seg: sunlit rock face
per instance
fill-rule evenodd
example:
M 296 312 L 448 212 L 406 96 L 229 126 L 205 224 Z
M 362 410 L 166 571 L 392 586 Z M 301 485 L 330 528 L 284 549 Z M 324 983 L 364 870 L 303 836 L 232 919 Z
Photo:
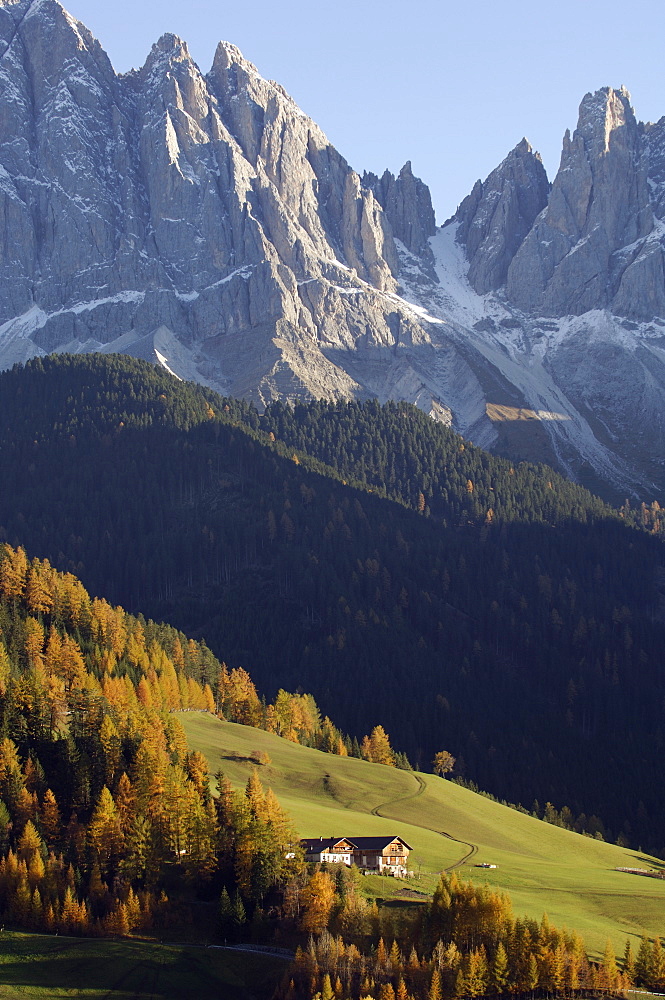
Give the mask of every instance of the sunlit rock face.
M 51 351 L 122 351 L 160 362 L 177 375 L 256 402 L 313 397 L 407 399 L 485 447 L 548 462 L 608 493 L 652 495 L 662 485 L 665 300 L 662 241 L 665 224 L 665 120 L 654 125 L 637 123 L 626 92 L 607 89 L 585 96 L 574 135 L 565 137 L 560 171 L 550 186 L 539 157 L 523 139 L 485 181 L 477 183 L 450 223 L 437 228 L 429 191 L 407 163 L 398 175 L 357 174 L 278 84 L 265 80 L 232 44 L 221 42 L 207 76 L 194 63 L 183 40 L 167 34 L 156 43 L 141 69 L 118 76 L 97 40 L 54 0 L 0 0 L 0 367 Z
M 627 92 L 606 88 L 583 98 L 578 125 L 572 137 L 566 133 L 560 166 L 546 208 L 521 245 L 510 266 L 507 281 L 507 297 L 522 309 L 546 315 L 579 314 L 595 309 L 609 308 L 617 314 L 648 321 L 665 310 L 661 237 L 658 217 L 654 215 L 650 189 L 649 129 L 636 121 Z
M 331 345 L 344 350 L 359 338 L 394 347 L 394 336 L 386 317 L 394 312 L 377 294 L 395 291 L 398 260 L 390 226 L 372 192 L 278 85 L 264 81 L 233 45 L 220 43 L 210 75 L 204 77 L 181 40 L 169 34 L 158 40 L 141 70 L 118 77 L 97 41 L 54 0 L 0 4 L 0 43 L 3 47 L 0 137 L 3 254 L 0 316 L 4 365 L 39 351 L 59 349 L 125 349 L 150 356 L 161 345 L 188 376 L 261 399 L 278 395 L 357 391 L 351 379 L 320 355 L 317 371 L 309 362 L 331 336 L 331 312 L 338 318 Z M 321 287 L 300 292 L 310 281 Z

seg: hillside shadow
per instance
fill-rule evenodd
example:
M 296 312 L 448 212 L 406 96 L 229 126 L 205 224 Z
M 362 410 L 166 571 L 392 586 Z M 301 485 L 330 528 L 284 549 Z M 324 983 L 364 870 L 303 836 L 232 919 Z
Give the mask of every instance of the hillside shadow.
M 639 867 L 647 867 L 651 869 L 655 869 L 665 873 L 665 861 L 656 860 L 650 857 L 646 857 L 639 855 L 634 855 L 635 860 L 639 863 Z
M 95 942 L 95 955 L 83 956 L 79 949 L 88 942 L 83 938 L 70 946 L 79 954 L 55 953 L 51 950 L 28 961 L 3 961 L 2 966 L 2 985 L 22 992 L 30 990 L 33 996 L 56 997 L 61 990 L 64 997 L 74 995 L 72 991 L 83 990 L 86 997 L 131 997 L 137 1000 L 178 1000 L 185 996 L 195 996 L 201 1000 L 215 1000 L 222 995 L 230 1000 L 250 1000 L 252 994 L 246 985 L 243 969 L 248 959 L 226 961 L 217 950 L 209 951 L 204 948 L 184 949 L 174 956 L 171 948 L 165 956 L 158 955 L 143 957 L 137 953 L 136 960 L 120 955 L 103 956 L 104 943 Z M 265 971 L 256 969 L 261 977 Z
M 90 996 L 92 991 L 98 991 L 99 996 L 118 994 L 123 997 L 130 995 L 140 1000 L 148 1000 L 152 997 L 168 1000 L 175 995 L 169 989 L 167 993 L 157 986 L 164 967 L 156 960 L 140 960 L 128 970 L 123 962 L 112 964 L 97 957 L 76 958 L 65 955 L 49 953 L 30 962 L 22 961 L 3 961 L 2 966 L 2 982 L 4 987 L 19 990 L 36 990 L 35 995 L 46 997 L 56 996 L 56 991 L 62 990 L 64 995 L 72 995 L 71 990 L 85 989 L 86 996 Z

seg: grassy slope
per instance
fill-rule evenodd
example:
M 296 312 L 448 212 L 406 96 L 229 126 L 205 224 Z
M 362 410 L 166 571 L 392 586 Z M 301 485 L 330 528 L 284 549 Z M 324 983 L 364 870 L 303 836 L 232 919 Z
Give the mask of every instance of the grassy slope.
M 41 935 L 4 932 L 0 934 L 0 1000 L 24 998 L 50 1000 L 75 996 L 95 1000 L 112 996 L 118 1000 L 178 1000 L 183 997 L 196 997 L 200 1000 L 250 1000 L 271 995 L 284 970 L 284 961 L 271 956 L 214 949 L 203 949 L 141 942 L 67 938 Z
M 432 775 L 410 773 L 349 758 L 340 758 L 293 744 L 260 730 L 223 722 L 203 713 L 181 713 L 180 718 L 192 747 L 201 751 L 209 761 L 211 774 L 222 769 L 236 787 L 244 786 L 253 765 L 250 758 L 253 751 L 264 750 L 272 761 L 259 769 L 264 785 L 270 785 L 294 820 L 301 836 L 399 834 L 413 847 L 413 869 L 422 868 L 423 878 L 417 888 L 432 888 L 436 880 L 431 876 L 444 868 L 460 865 L 461 874 L 510 892 L 516 913 L 539 918 L 546 911 L 553 923 L 579 930 L 592 953 L 602 953 L 608 936 L 621 951 L 629 934 L 634 942 L 645 932 L 652 936 L 665 931 L 665 882 L 614 871 L 616 867 L 649 867 L 653 861 L 634 852 L 558 829 Z M 373 878 L 377 894 L 389 896 L 388 879 Z M 482 860 L 499 865 L 496 870 L 482 870 L 472 867 Z

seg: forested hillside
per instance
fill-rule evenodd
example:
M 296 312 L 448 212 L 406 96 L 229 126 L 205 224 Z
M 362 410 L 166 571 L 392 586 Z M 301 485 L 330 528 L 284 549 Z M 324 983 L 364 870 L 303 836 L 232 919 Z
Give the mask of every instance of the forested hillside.
M 663 847 L 658 748 L 662 745 L 663 639 L 657 581 L 663 555 L 658 541 L 626 526 L 613 510 L 543 467 L 517 466 L 488 456 L 409 407 L 374 404 L 271 409 L 266 416 L 127 357 L 46 358 L 0 376 L 0 526 L 5 539 L 80 575 L 87 588 L 199 636 L 232 665 L 245 667 L 270 699 L 279 687 L 308 689 L 340 727 L 359 739 L 380 721 L 397 748 L 425 767 L 441 748 L 456 754 L 460 772 L 495 794 L 530 806 L 534 798 L 602 818 L 612 833 L 659 852 Z
M 221 779 L 219 799 L 212 799 L 205 758 L 190 750 L 174 710 L 186 708 L 215 712 L 215 699 L 208 680 L 218 681 L 222 669 L 208 650 L 170 627 L 136 618 L 100 599 L 91 599 L 75 576 L 55 572 L 48 562 L 27 559 L 24 550 L 0 547 L 0 917 L 22 927 L 69 933 L 125 934 L 191 923 L 193 901 L 218 898 L 222 885 L 237 889 L 248 903 L 256 905 L 277 882 L 302 869 L 292 828 L 273 795 L 265 796 L 257 776 L 244 795 L 233 793 Z
M 324 461 L 347 480 L 356 480 L 428 516 L 440 519 L 446 526 L 514 521 L 557 524 L 570 519 L 587 524 L 613 514 L 604 502 L 547 467 L 526 463 L 514 464 L 475 447 L 446 426 L 433 420 L 413 405 L 390 402 L 380 406 L 374 399 L 363 403 L 318 401 L 292 406 L 273 402 L 262 415 L 247 414 L 250 423 L 287 445 Z
M 301 928 L 283 908 L 283 894 L 272 899 L 270 922 L 261 908 L 268 894 L 292 885 L 303 891 L 309 883 L 295 829 L 270 789 L 264 790 L 255 767 L 242 794 L 220 773 L 212 785 L 205 756 L 189 747 L 176 711 L 191 710 L 216 714 L 345 756 L 345 741 L 328 719 L 321 719 L 312 696 L 281 691 L 274 705 L 260 699 L 247 672 L 222 665 L 204 644 L 194 642 L 170 626 L 132 616 L 102 599 L 91 598 L 75 576 L 56 572 L 48 561 L 27 558 L 24 549 L 0 545 L 0 919 L 28 929 L 105 935 L 163 931 L 177 926 L 183 935 L 198 913 L 207 921 L 206 936 L 249 934 L 243 923 L 252 920 L 251 932 L 265 938 Z M 217 903 L 222 896 L 222 924 L 218 922 Z M 255 764 L 266 763 L 258 753 Z

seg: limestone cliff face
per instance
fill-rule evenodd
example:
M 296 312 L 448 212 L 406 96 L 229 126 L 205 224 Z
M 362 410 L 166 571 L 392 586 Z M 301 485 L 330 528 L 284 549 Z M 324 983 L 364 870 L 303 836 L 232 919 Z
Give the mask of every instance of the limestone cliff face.
M 505 284 L 510 264 L 537 217 L 547 204 L 549 185 L 539 154 L 533 152 L 527 140 L 523 139 L 483 183 L 478 181 L 470 194 L 459 207 L 454 220 L 459 223 L 457 239 L 464 246 L 470 264 L 468 278 L 474 289 L 481 294 L 497 289 Z
M 544 409 L 558 415 L 548 429 L 555 450 L 574 476 L 593 470 L 589 482 L 599 489 L 595 476 L 618 483 L 617 474 L 605 462 L 619 460 L 653 497 L 663 487 L 665 446 L 665 368 L 662 355 L 665 327 L 665 119 L 649 125 L 637 122 L 627 91 L 604 88 L 582 99 L 576 131 L 565 134 L 560 167 L 550 190 L 541 165 L 524 140 L 483 183 L 478 182 L 453 219 L 456 243 L 464 251 L 466 280 L 483 298 L 483 316 L 473 327 L 483 333 L 482 352 L 493 351 L 496 365 L 533 400 L 551 400 Z M 493 317 L 501 308 L 507 312 L 497 323 Z M 501 358 L 501 348 L 509 353 L 510 361 Z
M 478 182 L 451 222 L 437 229 L 428 189 L 406 163 L 398 175 L 358 175 L 278 84 L 265 80 L 232 44 L 220 42 L 210 73 L 203 75 L 178 37 L 162 36 L 140 70 L 117 76 L 98 41 L 54 0 L 0 0 L 0 367 L 51 351 L 121 351 L 160 362 L 177 375 L 262 404 L 273 398 L 370 396 L 409 400 L 485 447 L 551 462 L 573 477 L 590 477 L 591 484 L 654 498 L 655 483 L 665 487 L 665 284 L 662 244 L 665 232 L 665 122 L 637 123 L 625 91 L 601 90 L 583 99 L 577 130 L 564 141 L 561 167 L 550 190 L 541 161 L 524 139 L 483 183 Z
M 565 135 L 560 168 L 554 181 L 548 205 L 517 252 L 509 268 L 506 289 L 509 300 L 527 312 L 552 316 L 583 313 L 593 309 L 609 308 L 616 313 L 636 319 L 649 319 L 665 310 L 662 251 L 650 198 L 648 146 L 644 127 L 636 121 L 627 91 L 606 88 L 583 98 L 576 132 Z
M 359 335 L 394 344 L 387 317 L 395 308 L 372 293 L 395 291 L 398 261 L 390 225 L 376 197 L 279 85 L 265 81 L 232 44 L 220 43 L 210 75 L 204 76 L 190 57 L 186 44 L 171 34 L 159 39 L 141 70 L 118 77 L 98 42 L 54 0 L 5 0 L 0 5 L 0 81 L 4 92 L 0 113 L 0 229 L 2 241 L 0 314 L 5 364 L 42 350 L 116 347 L 153 356 L 161 344 L 188 354 L 188 375 L 260 399 L 277 394 L 324 392 L 354 389 L 344 372 L 324 375 L 302 359 L 331 328 L 306 284 L 318 281 L 339 304 L 334 345 L 353 344 Z M 362 293 L 361 308 L 351 304 L 354 293 Z M 321 354 L 318 368 L 332 367 Z
M 418 178 L 413 175 L 411 163 L 407 161 L 396 178 L 388 169 L 379 179 L 375 174 L 365 173 L 362 181 L 373 190 L 389 221 L 394 235 L 411 253 L 423 255 L 428 249 L 428 239 L 436 233 L 435 216 L 428 187 Z

